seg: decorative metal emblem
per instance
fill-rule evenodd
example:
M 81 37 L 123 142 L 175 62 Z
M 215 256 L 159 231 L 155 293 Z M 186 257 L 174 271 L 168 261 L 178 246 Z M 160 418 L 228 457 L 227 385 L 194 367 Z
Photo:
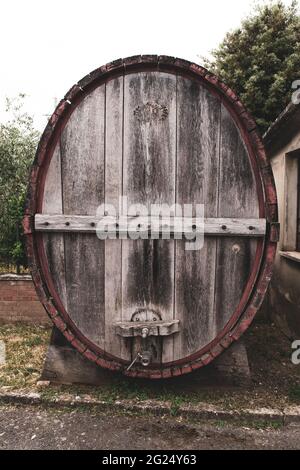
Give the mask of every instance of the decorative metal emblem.
M 168 115 L 168 109 L 166 106 L 159 104 L 155 102 L 148 102 L 144 104 L 137 106 L 134 111 L 134 116 L 142 123 L 149 123 L 153 122 L 162 121 L 166 119 Z

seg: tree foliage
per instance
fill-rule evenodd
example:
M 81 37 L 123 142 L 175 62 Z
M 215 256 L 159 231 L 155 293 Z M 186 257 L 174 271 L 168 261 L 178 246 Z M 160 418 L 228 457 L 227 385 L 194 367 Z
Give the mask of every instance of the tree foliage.
M 0 124 L 0 258 L 10 260 L 13 264 L 26 266 L 26 260 L 21 235 L 22 231 L 21 224 L 23 213 L 29 170 L 33 160 L 39 136 L 39 133 L 33 128 L 33 118 L 23 111 L 24 99 L 25 95 L 21 94 L 16 98 L 11 100 L 6 99 L 6 111 L 13 117 L 5 123 Z
M 286 6 L 280 0 L 261 5 L 256 7 L 250 16 L 245 19 L 237 30 L 228 33 L 218 48 L 212 52 L 213 60 L 205 60 L 205 65 L 222 78 L 230 87 L 234 89 L 245 105 L 255 118 L 262 132 L 266 131 L 269 126 L 286 106 L 290 100 L 292 82 L 300 78 L 300 18 L 297 12 L 297 2 L 293 2 L 290 6 Z

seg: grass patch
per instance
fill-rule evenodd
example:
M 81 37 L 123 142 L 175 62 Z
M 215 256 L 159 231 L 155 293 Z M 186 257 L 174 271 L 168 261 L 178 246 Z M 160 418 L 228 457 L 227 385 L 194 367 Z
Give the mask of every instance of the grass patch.
M 0 339 L 4 341 L 6 348 L 6 364 L 0 367 L 0 390 L 14 390 L 21 389 L 31 391 L 39 391 L 45 400 L 52 402 L 61 396 L 65 396 L 75 401 L 77 397 L 104 401 L 112 405 L 119 400 L 132 400 L 138 402 L 144 402 L 150 400 L 167 403 L 171 408 L 171 416 L 177 416 L 182 405 L 205 403 L 214 404 L 223 409 L 232 410 L 260 407 L 277 407 L 281 409 L 289 403 L 300 403 L 300 381 L 299 377 L 300 367 L 295 366 L 288 361 L 290 350 L 290 343 L 283 337 L 277 338 L 279 333 L 270 325 L 256 325 L 245 335 L 253 376 L 253 382 L 247 389 L 227 388 L 221 386 L 207 387 L 194 387 L 192 375 L 183 376 L 177 380 L 163 381 L 134 379 L 115 374 L 109 384 L 98 387 L 83 385 L 52 385 L 38 389 L 37 385 L 43 365 L 44 359 L 50 336 L 51 329 L 47 327 L 16 325 L 0 326 Z
M 21 388 L 26 388 L 35 385 L 39 377 L 43 363 L 46 350 L 49 340 L 51 329 L 43 327 L 19 325 L 5 325 L 0 327 L 0 340 L 4 341 L 6 352 L 6 363 L 0 367 L 0 387 L 6 387 L 13 390 Z
M 276 430 L 282 428 L 284 425 L 282 421 L 275 421 L 277 420 L 272 421 L 260 420 L 256 420 L 258 421 L 254 421 L 247 424 L 257 430 L 262 429 L 271 429 Z
M 224 428 L 224 427 L 228 426 L 228 422 L 227 422 L 223 420 L 217 420 L 216 422 L 215 420 L 215 425 L 220 428 Z
M 177 416 L 180 409 L 180 407 L 184 402 L 183 398 L 179 396 L 175 397 L 174 396 L 172 400 L 171 401 L 171 411 L 170 409 L 171 416 Z

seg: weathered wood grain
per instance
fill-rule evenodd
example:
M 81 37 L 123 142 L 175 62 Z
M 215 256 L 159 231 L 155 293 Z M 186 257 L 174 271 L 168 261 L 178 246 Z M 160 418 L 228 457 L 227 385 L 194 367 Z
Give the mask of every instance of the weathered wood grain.
M 180 235 L 187 236 L 188 239 L 196 233 L 203 233 L 207 236 L 215 235 L 222 236 L 232 236 L 237 235 L 243 237 L 263 237 L 266 232 L 266 219 L 240 218 L 203 218 L 203 228 L 201 223 L 197 224 L 199 221 L 191 217 L 180 217 L 164 218 L 147 216 L 138 218 L 142 227 L 139 231 L 139 237 L 148 235 L 148 238 L 155 236 Z M 96 233 L 98 223 L 104 221 L 105 228 L 100 232 L 109 235 L 114 235 L 124 237 L 128 235 L 128 228 L 135 217 L 123 217 L 113 216 L 95 217 L 95 216 L 36 214 L 35 219 L 35 230 L 47 232 L 87 232 Z
M 259 218 L 259 213 L 255 181 L 247 151 L 235 123 L 227 110 L 222 105 L 221 124 L 220 163 L 218 217 L 248 217 Z M 220 331 L 226 324 L 238 305 L 252 269 L 257 241 L 233 237 L 228 239 L 218 239 L 216 269 L 216 285 L 215 310 L 216 332 Z
M 122 196 L 123 164 L 123 101 L 124 97 L 123 90 L 124 86 L 123 77 L 119 77 L 107 83 L 106 90 L 106 127 L 105 162 L 105 203 L 113 205 L 118 210 L 120 196 Z M 130 360 L 131 356 L 130 346 L 126 341 L 115 334 L 114 327 L 114 323 L 122 320 L 122 240 L 105 240 L 105 350 L 117 357 Z
M 61 142 L 62 175 L 63 189 L 63 210 L 65 214 L 94 215 L 99 205 L 104 202 L 104 158 L 105 136 L 105 85 L 102 85 L 85 98 L 74 111 L 62 133 Z M 105 260 L 104 243 L 93 234 L 72 234 L 65 234 L 65 260 L 68 312 L 70 316 L 82 333 L 101 347 L 104 347 L 105 336 L 104 285 Z
M 220 102 L 213 96 L 199 83 L 182 77 L 178 77 L 177 92 L 177 188 L 176 201 L 180 204 L 204 204 L 205 217 L 216 217 L 217 211 L 218 167 L 219 153 L 220 113 Z M 214 313 L 216 242 L 215 238 L 205 239 L 204 247 L 199 251 L 186 251 L 184 241 L 176 241 L 175 290 L 175 318 L 180 320 L 182 333 L 176 336 L 174 347 L 174 359 L 179 359 L 193 353 L 213 339 L 215 333 L 214 324 Z
M 144 204 L 149 207 L 151 203 L 164 203 L 171 204 L 175 202 L 175 165 L 176 143 L 176 77 L 170 74 L 151 72 L 145 72 L 125 76 L 124 99 L 124 155 L 123 178 L 123 192 L 128 198 L 128 204 Z M 125 240 L 123 244 L 123 320 L 130 320 L 134 312 L 141 307 L 149 307 L 160 312 L 165 320 L 173 319 L 174 243 L 167 240 Z M 161 354 L 163 362 L 171 360 L 173 355 L 173 338 L 164 340 L 162 354 L 160 350 L 160 342 L 154 339 L 147 347 L 152 348 L 155 362 L 159 362 Z
M 297 241 L 296 248 L 299 253 L 300 249 L 300 160 L 299 157 L 297 162 L 298 164 L 298 177 L 297 186 L 298 204 L 297 223 Z
M 147 71 L 113 78 L 87 95 L 70 116 L 55 150 L 47 175 L 42 213 L 35 216 L 35 230 L 42 232 L 50 272 L 55 286 L 70 317 L 85 336 L 108 353 L 129 361 L 133 359 L 141 347 L 150 351 L 154 363 L 164 363 L 183 358 L 194 353 L 207 344 L 223 329 L 238 305 L 252 269 L 258 239 L 266 235 L 266 220 L 259 218 L 256 185 L 246 148 L 232 117 L 219 100 L 198 81 L 168 73 Z M 131 240 L 124 237 L 129 224 L 136 220 L 141 208 L 130 209 L 131 204 L 144 204 L 149 209 L 153 203 L 174 205 L 170 218 L 162 216 L 160 229 L 150 235 L 151 221 L 157 227 L 158 214 L 149 221 L 145 214 L 139 213 L 140 233 L 144 239 Z M 112 213 L 107 232 L 117 234 L 117 239 L 104 241 L 96 238 L 97 223 L 108 209 L 103 206 L 96 215 L 98 206 L 105 203 L 118 207 L 120 195 L 127 196 L 127 208 L 120 218 Z M 155 316 L 157 336 L 149 336 L 143 341 L 134 333 L 129 323 L 134 313 L 144 311 Z M 195 203 L 204 205 L 204 245 L 201 250 L 187 251 L 185 238 L 202 230 L 195 222 Z M 176 204 L 194 204 L 192 217 L 180 213 Z M 116 334 L 117 325 L 124 327 L 125 334 Z M 160 335 L 159 325 L 166 325 L 164 338 Z M 181 241 L 183 219 L 186 232 Z M 161 239 L 171 232 L 171 239 Z M 172 334 L 166 333 L 175 325 Z
M 65 308 L 67 309 L 67 299 L 65 275 L 64 242 L 64 234 L 54 233 L 43 235 L 43 241 L 49 269 L 55 288 L 60 297 Z M 62 192 L 61 169 L 61 164 L 60 145 L 58 143 L 55 149 L 49 166 L 45 183 L 43 199 L 42 211 L 47 213 L 49 215 L 62 213 Z
M 297 251 L 297 235 L 298 231 L 297 218 L 297 214 L 299 210 L 298 169 L 299 163 L 298 164 L 299 157 L 295 156 L 293 152 L 286 155 L 284 162 L 284 167 L 281 172 L 284 172 L 283 178 L 284 196 L 283 216 L 284 224 L 282 224 L 282 249 L 285 251 Z

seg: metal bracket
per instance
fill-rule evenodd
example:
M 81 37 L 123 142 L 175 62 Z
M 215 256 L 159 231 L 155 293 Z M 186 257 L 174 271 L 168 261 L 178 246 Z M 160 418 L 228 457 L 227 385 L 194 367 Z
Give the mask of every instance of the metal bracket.
M 179 331 L 179 320 L 169 320 L 165 321 L 161 319 L 161 314 L 158 312 L 150 308 L 140 308 L 133 313 L 130 321 L 118 322 L 114 324 L 116 334 L 123 337 L 141 337 L 145 339 L 149 336 L 168 336 Z
M 140 336 L 144 338 L 148 336 L 168 336 L 173 334 L 179 331 L 179 320 L 175 320 L 165 321 L 159 320 L 157 321 L 139 321 L 131 322 L 133 321 L 117 322 L 114 325 L 115 329 L 115 333 L 123 337 L 135 337 Z

